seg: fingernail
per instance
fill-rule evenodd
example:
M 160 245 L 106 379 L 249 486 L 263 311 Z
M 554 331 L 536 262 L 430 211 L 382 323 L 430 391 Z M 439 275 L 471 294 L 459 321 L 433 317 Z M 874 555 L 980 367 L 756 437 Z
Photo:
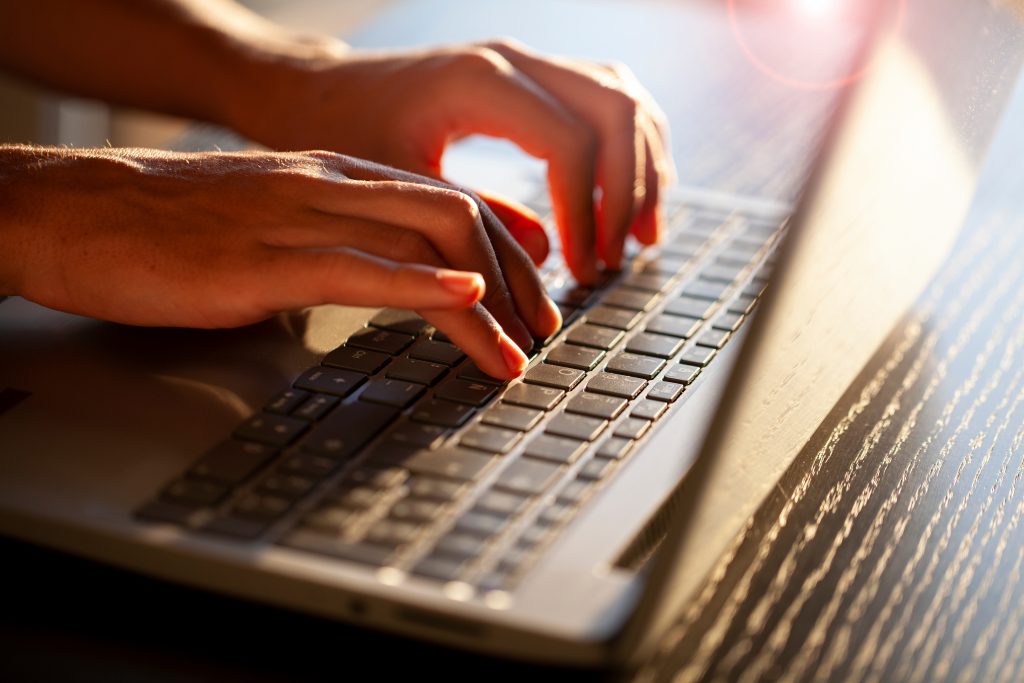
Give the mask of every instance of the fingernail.
M 562 325 L 562 318 L 561 313 L 554 301 L 546 295 L 542 295 L 538 315 L 538 324 L 542 331 L 542 334 L 546 337 L 552 335 L 560 329 Z
M 467 303 L 473 303 L 479 300 L 483 295 L 485 284 L 482 276 L 477 273 L 440 269 L 436 274 L 439 283 L 449 292 L 467 300 Z
M 506 335 L 502 334 L 499 340 L 499 346 L 505 363 L 510 373 L 516 378 L 523 373 L 528 362 L 527 357 L 516 343 Z

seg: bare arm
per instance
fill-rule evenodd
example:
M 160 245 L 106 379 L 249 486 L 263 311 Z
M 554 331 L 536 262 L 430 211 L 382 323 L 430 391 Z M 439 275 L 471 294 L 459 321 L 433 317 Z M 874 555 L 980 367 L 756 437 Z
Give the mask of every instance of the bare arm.
M 0 68 L 65 91 L 127 105 L 229 125 L 241 115 L 237 111 L 251 105 L 254 83 L 265 82 L 267 72 L 275 65 L 336 57 L 348 50 L 343 43 L 325 36 L 305 36 L 288 31 L 227 0 L 49 0 L 0 0 Z

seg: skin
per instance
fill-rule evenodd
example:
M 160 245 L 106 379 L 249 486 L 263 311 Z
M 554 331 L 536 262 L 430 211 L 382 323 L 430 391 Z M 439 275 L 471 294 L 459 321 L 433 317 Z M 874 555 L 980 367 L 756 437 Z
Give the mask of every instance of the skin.
M 663 115 L 625 68 L 543 56 L 511 41 L 396 52 L 359 52 L 332 38 L 292 34 L 230 2 L 210 0 L 35 0 L 31 3 L 0 0 L 0 66 L 51 86 L 117 103 L 206 120 L 235 129 L 276 152 L 180 154 L 134 149 L 75 150 L 5 145 L 0 148 L 0 290 L 58 309 L 131 324 L 221 327 L 249 324 L 282 311 L 324 303 L 411 308 L 444 331 L 489 374 L 508 379 L 522 373 L 532 337 L 549 336 L 561 322 L 533 266 L 547 258 L 548 241 L 535 215 L 515 203 L 444 183 L 441 160 L 447 144 L 470 134 L 485 134 L 510 140 L 547 163 L 553 209 L 569 267 L 581 283 L 594 283 L 602 267 L 617 268 L 629 233 L 645 244 L 657 241 L 663 228 L 659 191 L 674 178 Z

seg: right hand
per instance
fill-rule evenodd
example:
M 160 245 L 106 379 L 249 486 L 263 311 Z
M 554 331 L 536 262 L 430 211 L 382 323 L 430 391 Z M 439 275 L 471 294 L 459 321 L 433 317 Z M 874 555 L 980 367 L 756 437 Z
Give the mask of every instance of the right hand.
M 444 183 L 329 152 L 173 154 L 146 150 L 61 150 L 0 146 L 0 202 L 7 214 L 0 219 L 0 284 L 6 291 L 56 309 L 129 324 L 228 328 L 256 322 L 283 311 L 327 303 L 412 308 L 456 342 L 485 372 L 499 378 L 513 378 L 523 371 L 531 338 L 551 335 L 562 323 L 531 262 L 483 201 L 473 194 Z

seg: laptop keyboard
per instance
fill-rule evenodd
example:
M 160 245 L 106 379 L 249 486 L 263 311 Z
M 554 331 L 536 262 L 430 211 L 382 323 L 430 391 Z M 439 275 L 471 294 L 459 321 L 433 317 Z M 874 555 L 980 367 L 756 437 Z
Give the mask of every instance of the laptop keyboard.
M 373 567 L 392 567 L 438 582 L 461 581 L 484 590 L 511 589 L 585 503 L 623 467 L 657 422 L 665 420 L 701 387 L 702 377 L 750 314 L 765 286 L 782 224 L 736 213 L 724 214 L 676 202 L 670 208 L 670 229 L 663 245 L 632 253 L 624 269 L 595 290 L 575 286 L 556 253 L 542 274 L 564 317 L 564 329 L 538 347 L 523 378 L 507 384 L 486 375 L 455 346 L 415 314 L 387 308 L 286 388 L 137 512 L 138 518 L 169 523 L 243 543 L 268 543 Z M 545 213 L 545 202 L 539 198 L 534 207 Z

